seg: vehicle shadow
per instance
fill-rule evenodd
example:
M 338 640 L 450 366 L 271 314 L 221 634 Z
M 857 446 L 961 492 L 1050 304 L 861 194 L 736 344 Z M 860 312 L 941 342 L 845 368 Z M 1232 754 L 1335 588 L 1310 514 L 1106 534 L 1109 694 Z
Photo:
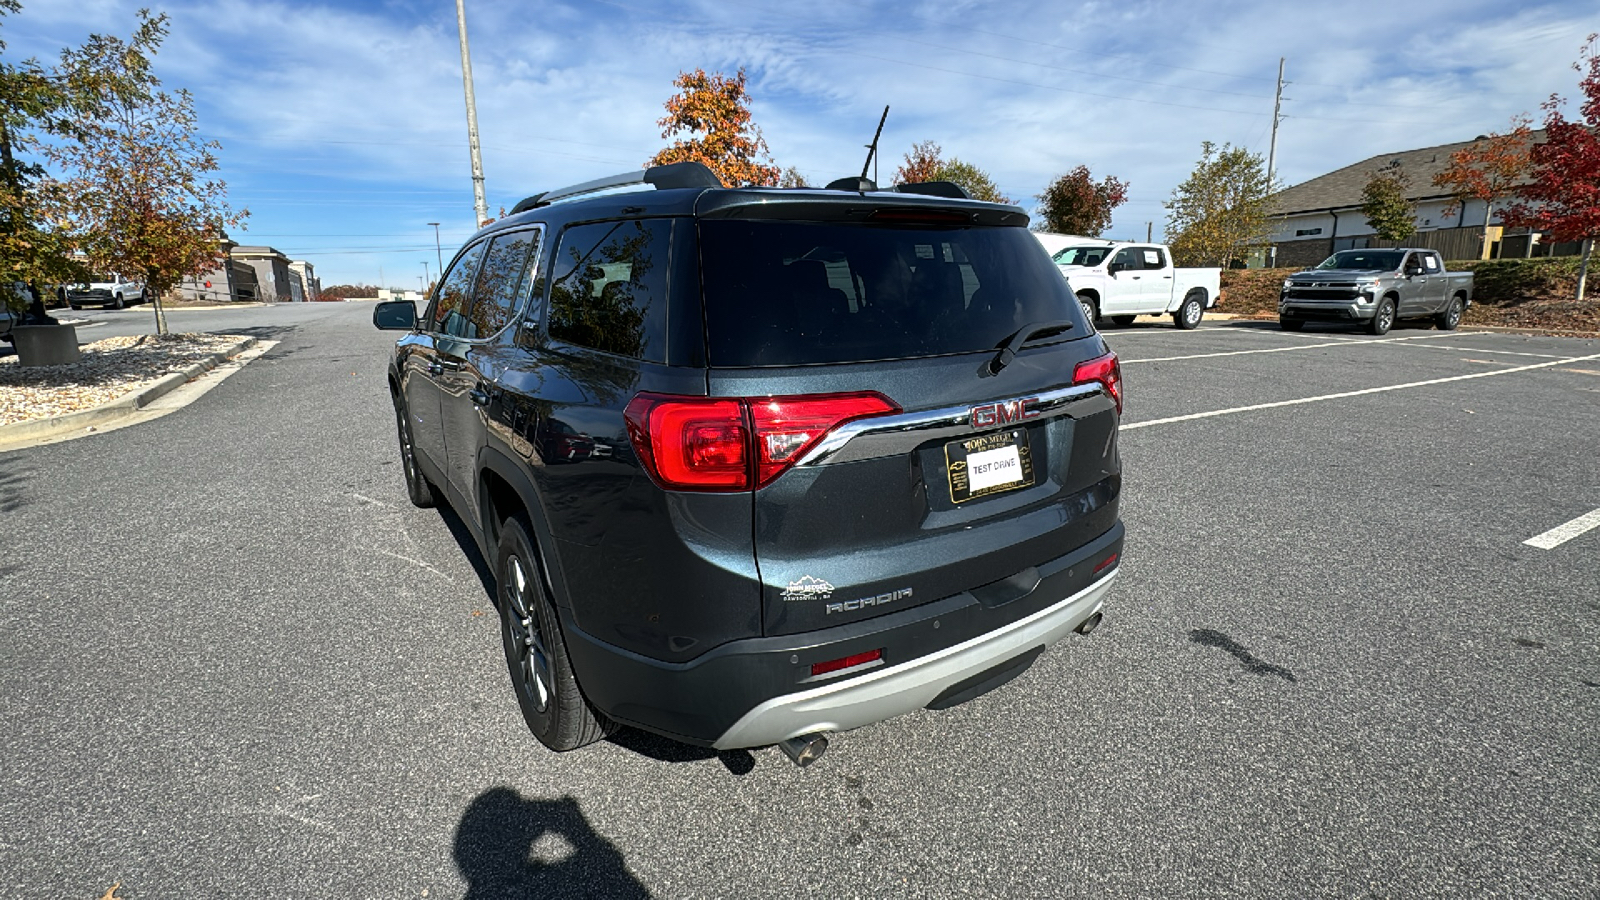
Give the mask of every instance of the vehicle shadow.
M 729 772 L 741 777 L 754 770 L 755 758 L 747 750 L 721 751 L 686 744 L 633 728 L 623 727 L 609 738 L 610 743 L 660 762 L 679 763 L 718 759 Z M 466 523 L 448 503 L 440 503 L 435 509 L 472 567 L 491 606 L 498 606 L 496 584 L 492 568 L 482 555 Z
M 570 796 L 551 801 L 526 799 L 510 788 L 499 785 L 474 798 L 457 826 L 453 854 L 459 870 L 468 884 L 465 899 L 571 897 L 649 898 L 652 894 L 628 871 L 622 853 L 589 825 L 576 800 Z
M 0 513 L 11 513 L 21 508 L 27 502 L 24 498 L 23 489 L 26 478 L 32 474 L 31 469 L 20 469 L 15 466 L 0 469 Z

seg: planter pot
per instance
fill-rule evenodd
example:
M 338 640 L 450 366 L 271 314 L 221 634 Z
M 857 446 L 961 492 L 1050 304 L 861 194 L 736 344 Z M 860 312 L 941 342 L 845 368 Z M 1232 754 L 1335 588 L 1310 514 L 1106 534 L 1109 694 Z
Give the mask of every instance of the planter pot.
M 46 366 L 70 364 L 79 361 L 80 353 L 74 325 L 55 324 L 51 325 L 20 325 L 14 328 L 15 347 L 20 366 Z

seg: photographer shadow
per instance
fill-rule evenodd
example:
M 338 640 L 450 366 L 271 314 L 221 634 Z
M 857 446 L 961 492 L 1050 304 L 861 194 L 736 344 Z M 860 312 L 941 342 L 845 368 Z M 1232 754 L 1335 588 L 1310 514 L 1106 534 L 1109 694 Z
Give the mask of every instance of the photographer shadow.
M 454 846 L 455 861 L 468 886 L 466 900 L 561 897 L 650 898 L 650 894 L 627 869 L 621 851 L 592 829 L 572 796 L 551 800 L 529 800 L 503 785 L 486 791 L 471 802 L 458 825 Z

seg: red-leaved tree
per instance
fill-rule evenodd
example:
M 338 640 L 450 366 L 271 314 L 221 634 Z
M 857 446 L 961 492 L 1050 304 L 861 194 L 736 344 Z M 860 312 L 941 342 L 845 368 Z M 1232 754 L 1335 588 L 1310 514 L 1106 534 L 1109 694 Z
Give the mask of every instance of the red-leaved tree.
M 698 69 L 680 74 L 673 84 L 681 90 L 664 104 L 668 114 L 658 121 L 665 139 L 687 133 L 653 156 L 647 164 L 653 166 L 692 161 L 704 163 L 729 186 L 756 185 L 778 185 L 781 171 L 771 160 L 764 138 L 752 118 L 746 72 L 741 68 L 731 77 Z
M 1489 246 L 1489 227 L 1495 204 L 1514 193 L 1529 164 L 1529 147 L 1532 141 L 1528 116 L 1520 115 L 1513 118 L 1511 130 L 1505 133 L 1493 133 L 1451 154 L 1448 167 L 1434 176 L 1433 185 L 1450 190 L 1453 202 L 1443 211 L 1446 218 L 1463 211 L 1466 200 L 1477 200 L 1486 204 L 1483 238 L 1485 254 Z
M 1587 270 L 1595 238 L 1600 235 L 1600 126 L 1600 51 L 1595 42 L 1600 36 L 1592 33 L 1573 68 L 1583 74 L 1579 84 L 1585 98 L 1580 107 L 1581 119 L 1571 122 L 1561 113 L 1566 101 L 1556 94 L 1543 104 L 1547 141 L 1530 149 L 1532 181 L 1520 191 L 1521 200 L 1507 209 L 1502 218 L 1506 224 L 1541 230 L 1557 241 L 1583 241 L 1583 249 L 1577 283 L 1577 300 L 1583 300 Z
M 1037 198 L 1040 202 L 1038 210 L 1041 230 L 1055 233 L 1098 237 L 1111 225 L 1113 209 L 1127 201 L 1128 183 L 1108 175 L 1098 183 L 1094 182 L 1088 166 L 1080 165 L 1055 179 Z

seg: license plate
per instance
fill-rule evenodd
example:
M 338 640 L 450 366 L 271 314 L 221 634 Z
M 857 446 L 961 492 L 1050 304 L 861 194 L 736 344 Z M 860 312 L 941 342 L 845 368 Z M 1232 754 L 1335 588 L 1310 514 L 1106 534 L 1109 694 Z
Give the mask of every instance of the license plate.
M 1027 433 L 1024 428 L 974 436 L 945 444 L 945 450 L 952 501 L 957 504 L 976 498 L 1032 485 L 1034 478 Z

